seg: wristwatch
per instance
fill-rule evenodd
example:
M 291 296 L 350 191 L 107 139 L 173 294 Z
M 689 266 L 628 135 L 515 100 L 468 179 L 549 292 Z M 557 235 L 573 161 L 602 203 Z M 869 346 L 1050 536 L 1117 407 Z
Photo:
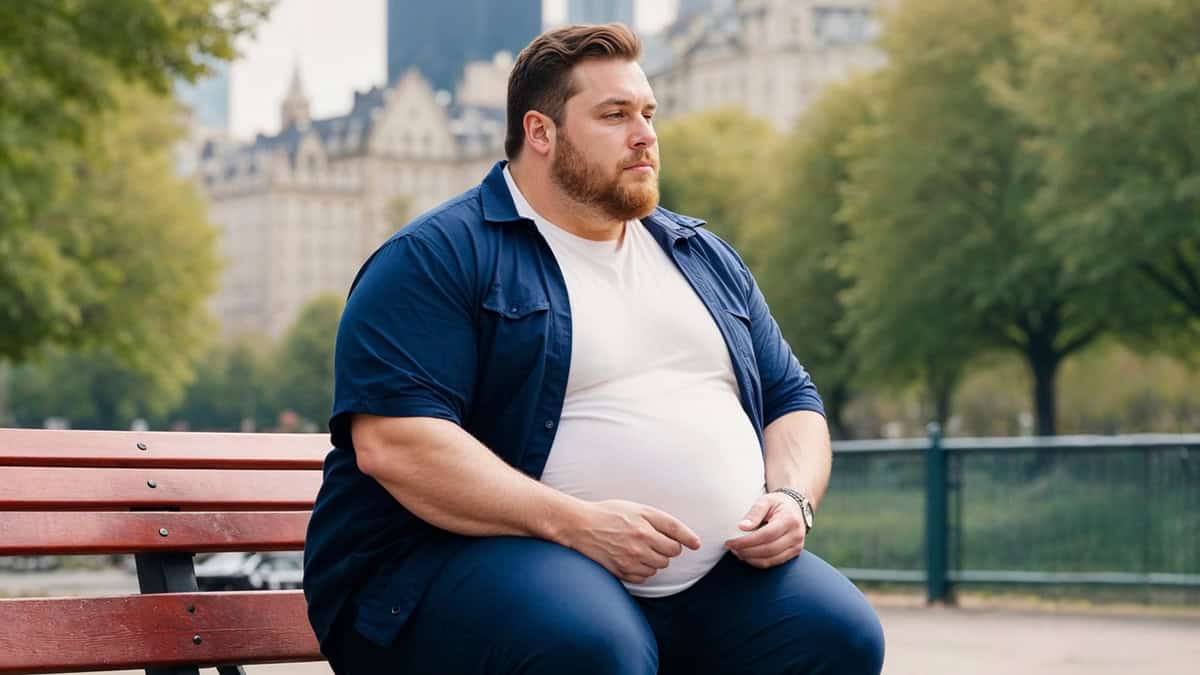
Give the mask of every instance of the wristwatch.
M 795 500 L 799 505 L 801 509 L 803 521 L 806 527 L 806 534 L 814 527 L 814 512 L 811 501 L 803 494 L 791 488 L 781 487 L 771 491 L 782 493 Z

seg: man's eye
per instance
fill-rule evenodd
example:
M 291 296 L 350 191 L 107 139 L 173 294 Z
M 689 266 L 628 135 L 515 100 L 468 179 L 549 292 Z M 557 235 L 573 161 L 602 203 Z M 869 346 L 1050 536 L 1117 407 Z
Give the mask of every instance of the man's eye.
M 619 111 L 615 112 L 612 112 L 605 115 L 605 118 L 612 119 L 619 119 L 624 117 L 624 113 Z

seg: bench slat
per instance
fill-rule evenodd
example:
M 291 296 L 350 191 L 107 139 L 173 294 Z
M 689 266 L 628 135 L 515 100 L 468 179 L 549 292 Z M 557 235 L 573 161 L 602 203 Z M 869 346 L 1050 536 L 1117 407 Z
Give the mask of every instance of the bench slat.
M 322 478 L 319 471 L 267 470 L 214 470 L 98 468 L 88 469 L 49 467 L 0 467 L 0 510 L 47 510 L 60 508 L 81 509 L 177 507 L 184 510 L 298 510 L 311 509 Z
M 262 434 L 175 432 L 135 432 L 25 429 L 0 429 L 0 466 L 100 466 L 204 468 L 314 469 L 319 469 L 330 446 L 328 434 Z M 145 451 L 138 448 L 139 442 L 146 447 Z
M 316 640 L 307 621 L 304 597 L 300 591 L 264 591 L 254 592 L 187 593 L 95 598 L 64 598 L 0 600 L 0 627 L 21 626 L 20 631 L 0 630 L 0 673 L 46 673 L 195 664 L 252 663 L 322 660 Z
M 109 554 L 176 551 L 180 552 L 269 551 L 302 549 L 310 511 L 287 511 L 283 512 L 240 512 L 224 513 L 190 512 L 8 512 L 0 513 L 0 555 L 64 555 Z M 160 532 L 160 528 L 168 531 L 165 537 Z

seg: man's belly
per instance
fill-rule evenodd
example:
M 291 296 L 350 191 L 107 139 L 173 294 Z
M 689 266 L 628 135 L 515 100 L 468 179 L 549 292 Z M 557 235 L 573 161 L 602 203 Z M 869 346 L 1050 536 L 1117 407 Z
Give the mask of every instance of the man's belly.
M 681 399 L 648 398 L 635 406 L 624 405 L 619 410 L 600 402 L 605 397 L 578 397 L 566 406 L 541 481 L 561 491 L 591 501 L 622 499 L 652 506 L 678 518 L 702 539 L 699 551 L 687 549 L 643 584 L 625 584 L 633 595 L 659 597 L 683 591 L 707 573 L 725 553 L 724 541 L 743 533 L 736 525 L 764 490 L 764 465 L 755 430 L 734 395 L 723 391 L 693 392 Z

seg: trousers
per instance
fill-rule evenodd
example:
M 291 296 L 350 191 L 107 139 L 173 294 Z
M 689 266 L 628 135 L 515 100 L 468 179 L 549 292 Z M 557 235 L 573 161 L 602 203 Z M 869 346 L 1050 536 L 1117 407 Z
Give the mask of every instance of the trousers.
M 662 598 L 636 598 L 605 568 L 574 550 L 544 540 L 518 537 L 482 537 L 471 541 L 444 565 L 395 642 L 386 648 L 365 639 L 346 622 L 338 622 L 325 652 L 337 675 L 481 675 L 485 674 L 636 675 L 879 675 L 883 665 L 884 639 L 878 617 L 860 591 L 841 573 L 807 550 L 791 561 L 769 569 L 756 569 L 728 553 L 700 581 L 682 592 Z

